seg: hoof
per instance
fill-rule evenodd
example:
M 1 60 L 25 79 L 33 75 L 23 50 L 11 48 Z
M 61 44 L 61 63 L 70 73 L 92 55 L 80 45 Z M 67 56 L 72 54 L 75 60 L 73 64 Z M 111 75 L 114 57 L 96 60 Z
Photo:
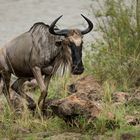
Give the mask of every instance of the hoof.
M 45 103 L 41 102 L 39 105 L 40 110 L 43 116 L 47 116 L 47 108 Z

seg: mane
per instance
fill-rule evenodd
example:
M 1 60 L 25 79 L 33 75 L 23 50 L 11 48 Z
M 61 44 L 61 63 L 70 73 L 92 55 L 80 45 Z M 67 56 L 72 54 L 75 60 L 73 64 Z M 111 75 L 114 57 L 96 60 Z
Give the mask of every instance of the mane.
M 57 73 L 61 73 L 63 76 L 65 72 L 70 69 L 71 64 L 72 60 L 71 59 L 71 54 L 68 49 L 68 46 L 62 46 L 61 52 L 59 54 L 55 59 L 54 62 L 54 68 L 52 72 L 53 74 L 59 72 Z
M 35 23 L 30 29 L 29 32 L 31 33 L 33 40 L 34 47 L 35 47 L 40 53 L 43 48 L 44 47 L 47 47 L 45 46 L 48 42 L 49 43 L 53 45 L 48 45 L 47 48 L 49 53 L 50 52 L 53 57 L 54 56 L 56 56 L 51 58 L 53 59 L 50 59 L 50 65 L 53 65 L 54 67 L 52 73 L 53 74 L 57 73 L 56 72 L 61 70 L 61 73 L 64 74 L 64 73 L 69 65 L 70 65 L 71 61 L 71 57 L 67 46 L 66 45 L 66 44 L 61 47 L 56 47 L 55 45 L 55 41 L 58 40 L 64 40 L 64 37 L 60 36 L 56 36 L 49 33 L 49 25 L 46 24 L 42 22 L 37 22 L 39 23 Z M 56 30 L 59 28 L 55 27 Z M 50 54 L 46 54 L 46 55 L 50 55 Z M 44 45 L 43 47 L 43 43 Z M 49 56 L 48 57 L 49 59 Z
M 45 28 L 49 29 L 47 28 L 51 27 L 49 25 L 44 23 L 45 22 L 36 22 L 38 23 L 34 23 L 34 24 L 29 30 L 29 32 L 33 32 L 38 29 Z M 59 29 L 56 25 L 54 28 L 55 30 L 59 30 Z
M 38 28 L 46 27 L 49 28 L 49 25 L 44 23 L 45 22 L 36 22 L 38 23 L 34 23 L 34 24 L 29 30 L 29 32 L 32 32 Z
M 52 36 L 49 32 L 49 25 L 46 24 L 42 22 L 38 22 L 36 23 L 32 26 L 28 32 L 31 34 L 33 43 L 35 48 L 38 50 L 42 50 L 46 45 L 46 43 L 47 43 L 50 36 Z

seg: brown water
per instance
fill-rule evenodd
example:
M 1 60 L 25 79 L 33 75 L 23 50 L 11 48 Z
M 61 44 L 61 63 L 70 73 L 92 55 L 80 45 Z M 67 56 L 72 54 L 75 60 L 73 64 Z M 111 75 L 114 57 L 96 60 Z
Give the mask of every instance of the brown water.
M 85 27 L 86 23 L 80 15 L 81 13 L 85 15 L 91 19 L 93 21 L 94 21 L 93 17 L 89 14 L 90 9 L 90 5 L 94 3 L 94 1 L 90 0 L 0 0 L 0 44 L 3 44 L 14 37 L 24 32 L 28 31 L 31 26 L 36 22 L 45 22 L 46 24 L 50 24 L 54 19 L 61 15 L 64 15 L 62 19 L 60 20 L 58 24 L 59 24 L 61 28 L 70 28 L 74 27 L 81 28 L 81 29 Z M 85 40 L 87 42 L 92 39 L 91 38 L 91 34 L 87 34 L 89 35 L 86 35 Z

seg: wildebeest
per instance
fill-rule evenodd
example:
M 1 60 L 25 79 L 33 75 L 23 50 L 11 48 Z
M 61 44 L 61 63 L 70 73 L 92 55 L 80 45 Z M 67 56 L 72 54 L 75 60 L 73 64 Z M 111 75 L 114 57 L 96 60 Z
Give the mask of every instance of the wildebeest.
M 86 17 L 82 15 L 83 18 L 87 21 L 88 25 L 86 29 L 82 31 L 78 29 L 65 29 L 59 30 L 56 26 L 57 21 L 63 16 L 61 16 L 54 20 L 50 26 L 40 22 L 33 25 L 30 30 L 22 34 L 6 44 L 0 48 L 0 72 L 3 82 L 3 92 L 11 108 L 9 86 L 10 88 L 10 82 L 11 74 L 13 74 L 19 78 L 12 84 L 11 88 L 28 101 L 29 107 L 31 109 L 35 108 L 35 103 L 33 99 L 23 92 L 22 87 L 24 82 L 30 79 L 35 78 L 38 84 L 41 91 L 41 94 L 38 101 L 38 105 L 40 106 L 44 105 L 45 99 L 47 95 L 48 87 L 50 79 L 61 65 L 71 65 L 71 74 L 80 74 L 84 72 L 84 67 L 82 61 L 82 53 L 83 39 L 83 35 L 91 31 L 93 27 L 93 23 Z M 42 76 L 45 75 L 45 78 Z

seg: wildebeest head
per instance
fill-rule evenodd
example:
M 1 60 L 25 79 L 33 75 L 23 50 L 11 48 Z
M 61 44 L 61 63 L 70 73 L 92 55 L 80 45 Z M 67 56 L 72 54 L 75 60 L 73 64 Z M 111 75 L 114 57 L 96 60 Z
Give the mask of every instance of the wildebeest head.
M 49 32 L 54 35 L 63 36 L 64 36 L 64 39 L 60 41 L 57 41 L 56 44 L 57 46 L 61 46 L 65 44 L 66 47 L 67 45 L 71 53 L 72 64 L 71 65 L 71 70 L 72 74 L 82 74 L 84 70 L 84 68 L 82 60 L 82 55 L 83 39 L 83 35 L 88 33 L 92 30 L 93 26 L 93 23 L 86 17 L 82 15 L 82 17 L 86 20 L 88 24 L 88 28 L 86 28 L 86 29 L 82 31 L 78 29 L 62 29 L 64 30 L 55 29 L 55 25 L 57 22 L 62 16 L 59 17 L 53 21 L 49 28 Z

